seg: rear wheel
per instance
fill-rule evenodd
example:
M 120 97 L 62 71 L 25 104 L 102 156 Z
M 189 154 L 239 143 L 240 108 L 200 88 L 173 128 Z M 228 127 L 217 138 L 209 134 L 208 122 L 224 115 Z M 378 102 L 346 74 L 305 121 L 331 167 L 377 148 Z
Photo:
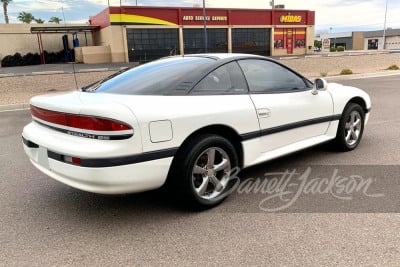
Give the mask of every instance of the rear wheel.
M 233 181 L 231 178 L 232 171 L 238 166 L 238 159 L 234 146 L 226 139 L 217 135 L 202 135 L 190 141 L 179 153 L 174 160 L 173 168 L 169 178 L 173 180 L 174 188 L 178 195 L 179 199 L 183 200 L 185 204 L 189 204 L 193 208 L 208 208 L 219 204 L 228 196 L 232 188 L 232 184 L 239 181 Z
M 361 106 L 355 103 L 348 103 L 345 108 L 339 123 L 336 139 L 335 140 L 338 148 L 343 151 L 349 151 L 354 149 L 357 147 L 361 140 L 364 128 L 364 123 L 365 115 L 364 111 Z

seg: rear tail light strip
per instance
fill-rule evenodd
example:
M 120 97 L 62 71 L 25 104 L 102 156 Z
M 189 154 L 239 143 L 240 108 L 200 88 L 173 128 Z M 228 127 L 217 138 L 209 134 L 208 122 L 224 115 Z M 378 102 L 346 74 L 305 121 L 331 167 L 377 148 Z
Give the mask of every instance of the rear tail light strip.
M 53 129 L 70 135 L 92 139 L 107 140 L 118 140 L 130 138 L 133 134 L 133 128 L 127 124 L 116 120 L 91 116 L 71 114 L 53 111 L 36 107 L 36 106 L 31 105 L 31 112 L 36 122 Z

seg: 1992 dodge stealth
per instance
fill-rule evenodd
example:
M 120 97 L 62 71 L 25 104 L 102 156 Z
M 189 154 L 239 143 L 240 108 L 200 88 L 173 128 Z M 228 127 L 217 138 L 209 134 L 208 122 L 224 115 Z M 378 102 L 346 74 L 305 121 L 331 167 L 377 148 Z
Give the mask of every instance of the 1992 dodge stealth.
M 70 186 L 87 191 L 106 194 L 115 194 L 144 191 L 160 187 L 167 182 L 187 201 L 197 206 L 210 207 L 222 202 L 228 194 L 231 171 L 236 168 L 243 168 L 331 140 L 340 149 L 346 151 L 356 148 L 360 141 L 371 109 L 370 97 L 362 90 L 316 79 L 314 83 L 287 67 L 271 59 L 259 56 L 238 54 L 204 54 L 170 57 L 151 62 L 112 76 L 74 92 L 38 96 L 31 99 L 31 110 L 33 121 L 24 128 L 22 135 L 25 150 L 34 166 L 47 175 Z

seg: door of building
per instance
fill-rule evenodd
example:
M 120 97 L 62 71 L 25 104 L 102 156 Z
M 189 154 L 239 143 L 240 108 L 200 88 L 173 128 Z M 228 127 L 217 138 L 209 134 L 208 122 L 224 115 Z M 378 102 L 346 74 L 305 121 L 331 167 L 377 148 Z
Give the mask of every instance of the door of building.
M 293 31 L 292 29 L 288 29 L 287 32 L 287 54 L 293 54 Z

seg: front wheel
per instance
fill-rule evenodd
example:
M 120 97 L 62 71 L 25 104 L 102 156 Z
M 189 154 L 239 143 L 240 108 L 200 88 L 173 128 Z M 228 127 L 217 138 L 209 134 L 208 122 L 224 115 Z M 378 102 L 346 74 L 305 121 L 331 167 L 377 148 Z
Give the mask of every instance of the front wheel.
M 357 147 L 361 140 L 364 128 L 365 113 L 361 106 L 355 103 L 348 103 L 345 108 L 339 123 L 337 134 L 335 141 L 339 149 L 343 151 L 349 151 L 354 149 Z
M 169 179 L 173 179 L 176 191 L 180 199 L 193 208 L 209 208 L 219 204 L 230 194 L 232 188 L 232 184 L 238 183 L 238 180 L 233 181 L 231 175 L 236 172 L 238 165 L 238 159 L 234 146 L 226 139 L 217 135 L 202 135 L 192 140 L 180 151 L 174 160 L 173 168 Z

